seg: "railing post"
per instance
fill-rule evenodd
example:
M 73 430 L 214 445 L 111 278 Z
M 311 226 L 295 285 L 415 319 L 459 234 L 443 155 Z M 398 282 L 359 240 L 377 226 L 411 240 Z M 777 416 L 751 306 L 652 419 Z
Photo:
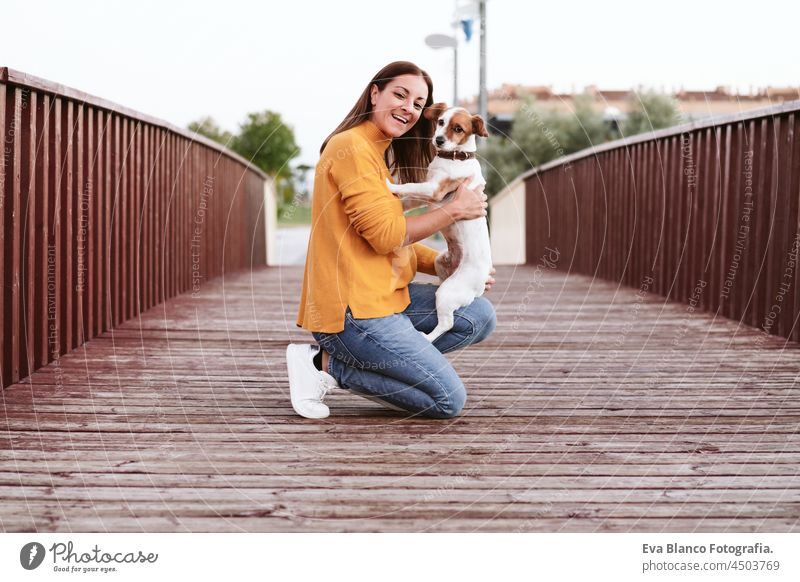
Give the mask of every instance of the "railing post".
M 643 285 L 671 300 L 686 303 L 689 310 L 705 310 L 761 329 L 764 334 L 800 341 L 800 116 L 800 100 L 739 114 L 723 116 L 617 140 L 563 157 L 528 171 L 513 181 L 525 184 L 524 204 L 517 203 L 525 217 L 525 235 L 511 236 L 518 218 L 506 208 L 513 195 L 508 188 L 492 200 L 493 260 L 514 264 L 515 250 L 525 248 L 525 262 L 533 264 L 551 247 L 559 247 L 570 259 L 559 264 L 575 273 L 604 278 L 636 288 Z
M 155 305 L 191 288 L 193 267 L 189 251 L 196 228 L 203 276 L 219 276 L 223 250 L 229 258 L 230 271 L 267 263 L 264 246 L 274 247 L 276 197 L 266 174 L 235 153 L 210 140 L 151 117 L 61 85 L 0 66 L 0 323 L 0 387 L 15 383 L 108 329 Z M 208 177 L 213 175 L 213 195 L 204 191 Z

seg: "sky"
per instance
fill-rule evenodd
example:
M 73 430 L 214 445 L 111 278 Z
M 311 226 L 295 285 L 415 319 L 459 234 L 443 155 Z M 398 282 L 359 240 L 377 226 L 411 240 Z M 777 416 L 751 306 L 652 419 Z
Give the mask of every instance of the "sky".
M 247 113 L 268 109 L 280 113 L 285 123 L 293 128 L 301 152 L 295 163 L 316 164 L 320 143 L 341 122 L 371 78 L 383 66 L 394 60 L 412 60 L 432 76 L 436 101 L 452 101 L 452 51 L 427 48 L 423 38 L 432 33 L 453 34 L 452 17 L 457 0 L 405 0 L 401 2 L 344 0 L 327 2 L 306 0 L 247 2 L 238 0 L 177 2 L 161 1 L 113 2 L 4 0 L 1 11 L 0 64 L 86 92 L 181 126 L 209 114 L 224 128 L 234 132 Z M 516 0 L 487 0 L 487 84 L 490 90 L 506 83 L 552 86 L 555 91 L 579 91 L 592 84 L 604 89 L 627 89 L 638 85 L 666 90 L 680 88 L 711 91 L 720 84 L 746 92 L 761 86 L 800 86 L 800 45 L 797 41 L 800 3 L 794 1 L 722 2 L 677 0 L 666 2 L 614 0 L 587 2 Z M 478 94 L 478 26 L 469 44 L 460 33 L 459 63 L 460 97 Z

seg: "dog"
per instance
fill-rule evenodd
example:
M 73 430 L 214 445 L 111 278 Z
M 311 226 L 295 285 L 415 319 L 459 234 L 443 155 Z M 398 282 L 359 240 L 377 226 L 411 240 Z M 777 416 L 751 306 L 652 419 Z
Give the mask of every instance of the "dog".
M 468 187 L 473 189 L 486 183 L 476 156 L 476 135 L 488 137 L 484 121 L 479 115 L 472 115 L 461 107 L 449 107 L 444 103 L 435 103 L 422 113 L 426 118 L 435 122 L 435 130 L 432 140 L 437 152 L 427 170 L 426 181 L 422 183 L 395 184 L 387 180 L 389 189 L 401 199 L 404 210 L 425 205 L 437 208 L 445 204 L 446 197 L 468 178 L 473 178 Z M 458 308 L 468 305 L 483 293 L 492 268 L 491 253 L 487 221 L 485 217 L 455 222 L 441 231 L 447 242 L 448 250 L 437 257 L 435 267 L 441 283 L 436 293 L 437 325 L 430 333 L 422 335 L 432 342 L 454 326 L 454 313 Z M 453 270 L 449 276 L 444 265 L 448 260 Z

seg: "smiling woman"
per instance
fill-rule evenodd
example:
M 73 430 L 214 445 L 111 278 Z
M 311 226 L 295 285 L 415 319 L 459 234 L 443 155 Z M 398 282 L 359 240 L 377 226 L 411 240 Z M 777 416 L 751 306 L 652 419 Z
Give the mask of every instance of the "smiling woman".
M 425 103 L 428 90 L 423 78 L 412 75 L 403 75 L 391 81 L 385 90 L 379 91 L 376 84 L 371 87 L 371 100 L 374 111 L 372 119 L 386 134 L 398 138 L 418 121 Z
M 337 128 L 326 139 L 319 150 L 322 155 L 331 138 L 370 119 L 392 140 L 387 150 L 387 164 L 392 174 L 397 175 L 399 182 L 423 181 L 427 166 L 435 155 L 435 150 L 429 139 L 434 130 L 433 122 L 421 117 L 422 110 L 433 104 L 433 85 L 428 75 L 414 64 L 402 60 L 389 65 L 377 74 L 365 89 L 354 106 Z M 404 124 L 393 119 L 393 113 L 409 122 Z
M 412 63 L 400 61 L 385 66 L 367 85 L 350 113 L 323 143 L 315 175 L 312 203 L 312 225 L 296 325 L 310 331 L 320 345 L 289 344 L 286 352 L 292 406 L 298 414 L 308 418 L 326 418 L 330 411 L 322 400 L 333 388 L 342 387 L 395 410 L 436 418 L 451 418 L 459 413 L 466 402 L 466 389 L 444 354 L 482 340 L 495 328 L 495 313 L 491 303 L 482 296 L 454 313 L 455 325 L 432 344 L 423 336 L 438 325 L 435 296 L 438 285 L 411 283 L 418 270 L 435 276 L 438 252 L 417 242 L 457 221 L 486 216 L 482 187 L 471 190 L 462 184 L 448 204 L 419 216 L 405 217 L 400 199 L 389 191 L 386 180 L 392 177 L 402 183 L 423 181 L 435 153 L 431 139 L 435 125 L 421 113 L 433 103 L 433 88 L 429 75 Z

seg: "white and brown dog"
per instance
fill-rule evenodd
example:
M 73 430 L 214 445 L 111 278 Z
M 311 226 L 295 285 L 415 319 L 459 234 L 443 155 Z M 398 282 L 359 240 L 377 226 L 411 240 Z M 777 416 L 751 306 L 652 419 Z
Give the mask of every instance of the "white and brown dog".
M 432 140 L 437 150 L 437 154 L 429 165 L 425 183 L 394 184 L 389 182 L 389 189 L 401 198 L 405 210 L 427 204 L 436 209 L 446 203 L 442 200 L 466 178 L 473 178 L 468 187 L 473 189 L 485 183 L 476 154 L 476 135 L 488 137 L 483 119 L 459 107 L 448 108 L 445 103 L 435 103 L 422 113 L 426 118 L 435 121 L 436 127 Z M 441 283 L 436 293 L 436 301 L 438 324 L 432 332 L 423 335 L 431 342 L 453 327 L 454 321 L 453 313 L 459 308 L 468 305 L 483 293 L 492 268 L 490 244 L 486 217 L 459 221 L 441 230 L 448 244 L 447 252 L 439 255 L 434 264 Z M 449 276 L 441 262 L 449 259 L 452 272 Z

